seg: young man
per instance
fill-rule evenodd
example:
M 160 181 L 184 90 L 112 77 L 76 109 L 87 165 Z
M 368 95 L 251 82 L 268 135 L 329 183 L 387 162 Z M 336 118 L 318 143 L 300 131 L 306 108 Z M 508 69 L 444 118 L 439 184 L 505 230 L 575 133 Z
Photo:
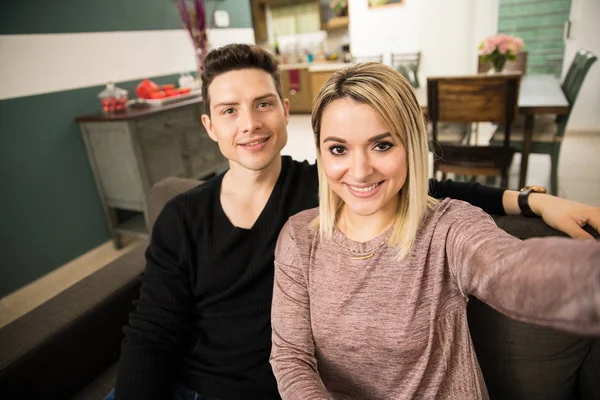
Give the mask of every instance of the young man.
M 255 46 L 230 45 L 208 53 L 202 78 L 206 112 L 202 117 L 203 124 L 230 164 L 229 170 L 198 187 L 171 200 L 165 207 L 154 226 L 139 298 L 125 331 L 115 395 L 116 399 L 155 399 L 184 398 L 211 399 L 279 399 L 277 388 L 268 359 L 271 347 L 270 313 L 273 284 L 273 263 L 274 249 L 279 232 L 289 217 L 303 210 L 317 206 L 317 175 L 315 166 L 294 161 L 279 154 L 286 143 L 289 103 L 282 97 L 276 60 L 268 53 Z M 600 223 L 600 210 L 546 195 L 531 194 L 528 205 L 549 224 L 575 236 L 588 220 L 597 230 Z M 517 193 L 475 185 L 431 180 L 431 195 L 465 199 L 491 213 L 519 213 Z

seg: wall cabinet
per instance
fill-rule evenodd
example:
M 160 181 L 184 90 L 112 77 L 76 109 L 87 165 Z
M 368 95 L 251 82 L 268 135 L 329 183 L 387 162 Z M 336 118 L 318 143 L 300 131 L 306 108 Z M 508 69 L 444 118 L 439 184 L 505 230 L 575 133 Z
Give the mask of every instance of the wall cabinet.
M 315 98 L 321 88 L 326 82 L 334 71 L 311 71 L 310 74 L 311 81 L 311 85 L 313 89 L 313 98 Z
M 281 70 L 280 73 L 283 96 L 290 101 L 290 113 L 310 113 L 312 107 L 313 95 L 309 71 L 307 67 L 298 69 L 299 83 L 299 90 L 292 90 L 290 82 L 290 70 Z

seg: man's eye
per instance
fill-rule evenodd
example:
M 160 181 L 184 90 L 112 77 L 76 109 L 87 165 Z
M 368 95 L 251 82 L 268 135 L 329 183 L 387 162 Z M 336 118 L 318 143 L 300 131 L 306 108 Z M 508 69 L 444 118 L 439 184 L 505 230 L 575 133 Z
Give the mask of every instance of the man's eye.
M 389 142 L 379 142 L 375 144 L 374 149 L 377 151 L 384 152 L 390 149 L 394 146 L 393 143 Z
M 231 114 L 235 112 L 236 111 L 232 108 L 228 108 L 228 109 L 223 110 L 222 114 Z
M 269 102 L 262 102 L 257 105 L 261 108 L 263 108 L 267 107 L 271 105 Z
M 338 155 L 342 155 L 346 153 L 346 149 L 342 146 L 336 145 L 334 145 L 329 147 L 329 152 L 330 150 L 331 154 L 338 156 Z

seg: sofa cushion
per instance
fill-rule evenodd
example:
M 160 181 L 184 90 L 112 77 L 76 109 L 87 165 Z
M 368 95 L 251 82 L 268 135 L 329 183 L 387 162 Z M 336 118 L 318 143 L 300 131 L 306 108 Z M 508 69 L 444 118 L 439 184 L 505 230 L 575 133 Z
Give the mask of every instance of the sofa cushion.
M 511 319 L 497 312 L 484 303 L 475 298 L 470 298 L 468 308 L 468 320 L 473 343 L 491 399 L 532 400 L 570 400 L 579 389 L 578 373 L 589 355 L 593 340 L 588 338 L 584 338 Z
M 592 345 L 590 352 L 586 358 L 579 373 L 580 400 L 596 400 L 600 399 L 600 340 L 595 340 Z
M 24 398 L 67 399 L 118 360 L 122 335 L 122 327 L 126 324 L 133 300 L 139 295 L 139 275 L 144 269 L 144 253 L 148 242 L 143 241 L 128 253 L 87 277 L 0 330 L 0 399 Z
M 547 225 L 541 218 L 525 218 L 521 216 L 493 216 L 494 219 L 497 225 L 508 233 L 520 239 L 524 239 L 536 237 L 562 236 L 567 237 L 568 235 L 562 232 L 556 230 Z M 600 238 L 600 234 L 587 224 L 583 229 L 598 240 Z
M 151 228 L 156 220 L 166 203 L 179 194 L 183 193 L 199 185 L 204 182 L 185 178 L 169 177 L 155 184 L 150 191 L 148 198 L 148 209 L 149 221 Z
M 114 387 L 118 370 L 118 362 L 116 362 L 103 372 L 96 377 L 93 381 L 71 398 L 71 400 L 103 400 Z

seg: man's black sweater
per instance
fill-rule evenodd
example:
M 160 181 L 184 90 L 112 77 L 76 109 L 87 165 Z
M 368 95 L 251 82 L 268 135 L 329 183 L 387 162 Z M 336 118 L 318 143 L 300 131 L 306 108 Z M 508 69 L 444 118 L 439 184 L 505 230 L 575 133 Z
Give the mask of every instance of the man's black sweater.
M 126 327 L 116 387 L 116 399 L 169 399 L 172 395 L 172 386 L 176 381 L 197 392 L 223 400 L 236 399 L 279 399 L 276 383 L 269 362 L 271 343 L 270 315 L 274 267 L 274 251 L 279 232 L 290 216 L 318 205 L 318 183 L 316 166 L 283 157 L 281 173 L 267 204 L 251 229 L 241 229 L 232 225 L 221 207 L 220 193 L 223 174 L 173 199 L 166 205 L 155 223 L 146 256 L 147 264 L 143 274 L 140 295 Z M 503 190 L 483 186 L 430 180 L 430 195 L 439 198 L 450 197 L 468 201 L 492 214 L 503 214 L 502 199 Z

